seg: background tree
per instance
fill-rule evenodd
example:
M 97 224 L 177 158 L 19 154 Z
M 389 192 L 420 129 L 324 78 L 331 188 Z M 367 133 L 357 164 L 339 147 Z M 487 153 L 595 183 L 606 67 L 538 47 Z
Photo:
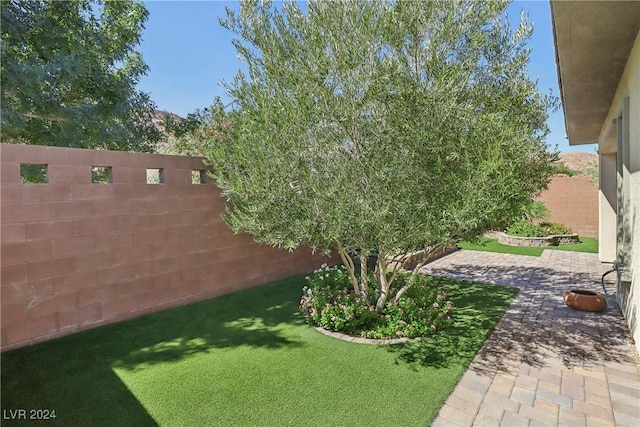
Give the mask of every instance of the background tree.
M 19 142 L 32 144 L 80 147 L 97 147 L 121 150 L 151 150 L 159 135 L 151 120 L 154 107 L 147 94 L 136 90 L 136 83 L 149 69 L 136 49 L 148 12 L 142 4 L 131 0 L 31 1 L 4 0 L 0 2 L 2 25 L 1 82 L 2 90 L 1 122 L 3 142 Z
M 173 115 L 166 115 L 162 128 L 166 131 L 166 140 L 158 145 L 158 152 L 162 154 L 197 156 L 203 156 L 206 151 L 215 143 L 223 138 L 223 134 L 227 133 L 230 127 L 230 121 L 226 116 L 224 109 L 219 98 L 216 98 L 211 107 L 205 108 L 201 110 L 197 108 L 194 113 L 189 113 L 186 118 L 177 118 Z
M 397 301 L 413 283 L 419 264 L 409 282 L 392 296 L 388 295 L 401 263 L 390 263 L 407 252 L 423 250 L 427 253 L 458 241 L 471 239 L 496 226 L 510 223 L 521 216 L 521 208 L 550 181 L 552 155 L 545 143 L 547 111 L 555 105 L 555 99 L 540 94 L 527 72 L 528 52 L 524 44 L 532 31 L 524 16 L 514 32 L 505 18 L 506 2 L 466 1 L 427 2 L 370 0 L 345 2 L 308 2 L 306 12 L 293 2 L 274 9 L 268 2 L 244 1 L 238 14 L 230 10 L 222 24 L 241 38 L 233 42 L 248 67 L 248 76 L 240 72 L 226 90 L 236 102 L 229 134 L 207 152 L 218 184 L 231 204 L 225 217 L 235 231 L 252 233 L 259 242 L 292 249 L 304 244 L 325 251 L 336 248 L 348 270 L 355 292 L 368 294 L 366 256 L 377 253 L 375 279 L 379 294 L 377 309 L 382 310 L 390 297 Z

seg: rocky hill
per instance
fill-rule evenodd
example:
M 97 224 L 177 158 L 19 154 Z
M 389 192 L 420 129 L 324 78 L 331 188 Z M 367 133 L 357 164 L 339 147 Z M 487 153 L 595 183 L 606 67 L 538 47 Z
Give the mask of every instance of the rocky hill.
M 179 123 L 182 119 L 181 117 L 173 113 L 158 110 L 154 110 L 152 121 L 153 123 L 163 134 L 166 138 L 166 134 L 164 126 L 166 118 L 171 116 L 175 122 Z
M 597 154 L 593 153 L 573 152 L 565 152 L 560 154 L 560 160 L 570 169 L 574 170 L 583 174 L 587 174 L 595 165 L 597 167 L 598 158 Z

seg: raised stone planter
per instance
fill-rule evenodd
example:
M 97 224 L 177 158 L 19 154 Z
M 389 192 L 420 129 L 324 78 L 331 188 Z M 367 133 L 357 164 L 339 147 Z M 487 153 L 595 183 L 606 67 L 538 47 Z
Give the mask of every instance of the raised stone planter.
M 360 337 L 356 337 L 348 335 L 338 332 L 328 330 L 321 327 L 313 327 L 318 331 L 327 336 L 345 341 L 359 344 L 382 345 L 393 345 L 409 343 L 414 342 L 421 340 L 420 337 L 412 339 L 407 338 L 385 339 L 371 339 Z
M 578 234 L 560 235 L 554 235 L 543 237 L 530 237 L 512 236 L 502 232 L 499 232 L 497 236 L 499 244 L 500 243 L 513 246 L 540 247 L 557 246 L 567 244 L 576 244 L 580 242 Z

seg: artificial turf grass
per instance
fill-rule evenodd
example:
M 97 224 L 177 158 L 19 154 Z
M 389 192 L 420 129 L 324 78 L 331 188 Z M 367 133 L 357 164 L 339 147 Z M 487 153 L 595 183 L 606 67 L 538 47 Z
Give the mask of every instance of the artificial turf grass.
M 502 244 L 495 239 L 484 237 L 480 239 L 479 244 L 474 244 L 467 242 L 458 243 L 458 247 L 462 249 L 483 251 L 534 256 L 540 256 L 545 249 L 593 253 L 598 253 L 598 240 L 590 237 L 580 237 L 580 243 L 554 246 L 540 247 L 534 247 L 514 246 Z
M 517 292 L 512 288 L 440 279 L 441 285 L 450 289 L 449 297 L 457 308 L 453 327 L 448 331 L 412 344 L 384 347 L 350 343 L 327 337 L 305 324 L 297 308 L 303 285 L 303 277 L 299 276 L 222 297 L 138 318 L 2 354 L 2 409 L 55 409 L 58 424 L 79 426 L 214 425 L 422 425 L 430 423 L 481 345 Z M 28 424 L 30 422 L 3 420 L 6 425 Z

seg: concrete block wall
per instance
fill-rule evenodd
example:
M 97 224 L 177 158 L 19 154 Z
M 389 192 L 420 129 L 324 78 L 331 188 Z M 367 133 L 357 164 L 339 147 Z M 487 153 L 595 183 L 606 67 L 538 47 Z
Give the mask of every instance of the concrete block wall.
M 289 252 L 259 245 L 249 235 L 233 235 L 220 217 L 225 204 L 217 188 L 207 177 L 204 183 L 192 184 L 192 172 L 206 169 L 201 158 L 7 144 L 0 144 L 1 245 L 0 252 L 0 299 L 1 347 L 3 351 L 156 311 L 213 297 L 315 269 L 324 262 L 336 262 L 304 250 Z M 20 164 L 46 165 L 48 184 L 21 184 Z M 92 166 L 111 167 L 112 183 L 92 183 Z M 162 169 L 163 184 L 147 184 L 146 169 Z
M 579 175 L 571 177 L 564 175 L 556 175 L 551 181 L 547 190 L 543 191 L 537 199 L 544 202 L 550 212 L 548 219 L 553 222 L 561 223 L 569 227 L 573 232 L 585 237 L 598 237 L 599 230 L 598 213 L 598 206 L 599 195 L 596 187 L 587 176 Z

